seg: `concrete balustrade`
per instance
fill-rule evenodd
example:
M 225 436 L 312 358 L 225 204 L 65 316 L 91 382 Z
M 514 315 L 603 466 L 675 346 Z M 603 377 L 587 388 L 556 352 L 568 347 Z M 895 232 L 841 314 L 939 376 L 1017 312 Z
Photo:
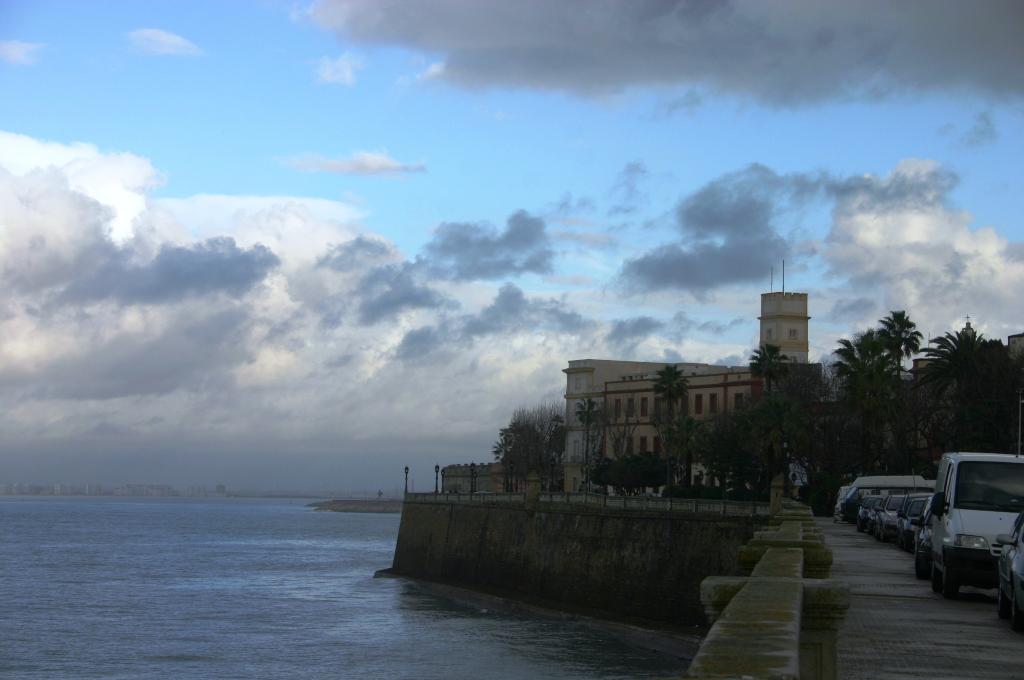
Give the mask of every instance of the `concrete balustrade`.
M 828 579 L 832 563 L 832 555 L 815 525 L 809 508 L 784 501 L 769 522 L 769 530 L 755 532 L 754 538 L 738 552 L 742 577 L 708 577 L 701 583 L 701 600 L 711 627 L 688 671 L 690 678 L 747 678 L 759 680 L 834 680 L 838 678 L 836 644 L 837 632 L 849 606 L 849 591 L 846 585 Z

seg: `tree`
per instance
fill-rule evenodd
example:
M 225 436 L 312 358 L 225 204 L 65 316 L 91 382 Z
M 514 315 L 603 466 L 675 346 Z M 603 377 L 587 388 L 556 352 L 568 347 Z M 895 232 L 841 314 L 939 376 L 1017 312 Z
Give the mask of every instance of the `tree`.
M 602 425 L 602 409 L 600 404 L 592 398 L 587 397 L 576 404 L 576 410 L 575 415 L 578 422 L 582 425 L 584 438 L 583 447 L 584 469 L 584 488 L 589 489 L 591 478 L 591 459 L 593 455 L 599 448 Z
M 766 392 L 771 392 L 773 384 L 780 378 L 786 375 L 788 368 L 788 357 L 781 353 L 780 347 L 772 344 L 765 344 L 764 346 L 754 351 L 750 359 L 749 367 L 754 376 L 762 378 L 765 382 Z
M 903 360 L 910 358 L 919 351 L 923 336 L 917 329 L 916 324 L 912 321 L 904 310 L 894 310 L 886 317 L 879 320 L 880 327 L 878 333 L 893 363 L 893 370 L 897 377 L 901 376 Z
M 675 482 L 672 472 L 673 460 L 679 453 L 681 426 L 679 419 L 683 417 L 686 409 L 680 405 L 685 403 L 688 391 L 688 380 L 676 364 L 664 366 L 658 371 L 653 387 L 655 394 L 664 408 L 656 408 L 652 420 L 663 447 L 665 458 L 665 477 L 667 486 Z M 686 486 L 690 485 L 692 466 L 692 461 L 687 463 Z
M 888 407 L 896 384 L 890 369 L 891 364 L 884 339 L 877 331 L 872 329 L 858 335 L 853 340 L 841 339 L 835 353 L 837 359 L 833 367 L 842 384 L 842 393 L 847 402 L 860 418 L 863 463 L 870 468 L 880 464 L 883 442 L 883 415 Z
M 492 452 L 503 464 L 511 481 L 524 480 L 530 472 L 535 472 L 543 478 L 553 480 L 564 453 L 565 430 L 562 404 L 551 402 L 529 407 L 520 407 L 515 410 L 507 427 L 499 430 L 499 439 L 492 448 Z

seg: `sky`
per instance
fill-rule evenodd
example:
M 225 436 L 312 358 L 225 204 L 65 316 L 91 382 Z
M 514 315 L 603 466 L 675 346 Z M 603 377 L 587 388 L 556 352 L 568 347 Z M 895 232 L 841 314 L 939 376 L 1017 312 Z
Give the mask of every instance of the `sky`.
M 812 360 L 827 360 L 839 339 L 863 331 L 891 310 L 905 309 L 929 338 L 971 323 L 990 338 L 1024 331 L 1024 226 L 1022 219 L 1024 128 L 1024 6 L 1014 1 L 909 0 L 897 4 L 791 0 L 681 1 L 399 0 L 68 2 L 3 0 L 0 17 L 0 482 L 228 484 L 269 489 L 394 487 L 409 464 L 413 481 L 430 487 L 433 464 L 489 460 L 496 434 L 516 406 L 561 399 L 568 360 L 593 358 L 745 364 L 756 345 L 759 296 L 786 265 L 786 289 L 809 293 Z

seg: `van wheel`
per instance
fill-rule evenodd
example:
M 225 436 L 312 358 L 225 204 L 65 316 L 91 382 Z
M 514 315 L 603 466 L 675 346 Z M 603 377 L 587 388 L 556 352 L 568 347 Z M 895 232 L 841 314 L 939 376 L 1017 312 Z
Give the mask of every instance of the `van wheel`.
M 957 599 L 959 594 L 959 584 L 953 574 L 949 564 L 942 570 L 941 585 L 941 590 L 942 594 L 945 599 Z
M 942 593 L 942 574 L 933 561 L 931 568 L 931 587 L 934 593 Z
M 1011 615 L 1011 603 L 1004 594 L 1001 582 L 997 587 L 997 614 L 1000 619 L 1009 619 Z

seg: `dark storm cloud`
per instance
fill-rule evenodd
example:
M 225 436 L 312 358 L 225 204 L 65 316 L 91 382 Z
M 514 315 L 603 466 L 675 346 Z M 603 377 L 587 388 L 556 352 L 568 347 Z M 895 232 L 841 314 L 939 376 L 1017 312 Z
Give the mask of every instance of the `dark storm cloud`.
M 347 272 L 366 267 L 368 263 L 372 264 L 395 256 L 395 251 L 388 243 L 361 235 L 347 242 L 334 246 L 317 261 L 318 266 L 327 267 L 340 272 Z
M 445 338 L 441 329 L 433 326 L 427 326 L 415 329 L 406 333 L 396 350 L 395 355 L 398 359 L 404 361 L 420 359 L 440 348 L 444 343 Z
M 643 162 L 638 160 L 627 163 L 620 172 L 610 194 L 616 202 L 608 211 L 609 216 L 628 214 L 634 213 L 646 198 L 640 188 L 640 184 L 650 174 Z
M 146 304 L 175 302 L 187 297 L 221 293 L 237 297 L 246 293 L 279 264 L 279 259 L 266 247 L 257 245 L 249 249 L 240 249 L 231 237 L 212 238 L 192 246 L 163 245 L 153 260 L 142 264 L 133 264 L 131 250 L 108 249 L 106 258 L 89 273 L 76 279 L 66 287 L 60 297 L 61 301 L 73 303 L 112 298 L 124 304 Z
M 704 100 L 702 96 L 697 92 L 693 90 L 689 90 L 679 96 L 671 99 L 659 105 L 657 112 L 663 116 L 671 116 L 681 112 L 688 114 L 693 114 L 703 104 Z
M 359 309 L 359 318 L 361 323 L 370 324 L 389 319 L 402 312 L 415 309 L 439 309 L 452 307 L 456 305 L 455 301 L 430 287 L 423 282 L 423 266 L 417 263 L 404 262 L 376 267 L 364 276 L 357 287 L 356 294 L 360 298 Z
M 246 353 L 239 351 L 250 316 L 242 309 L 235 308 L 195 318 L 184 315 L 175 320 L 162 335 L 150 338 L 122 332 L 83 354 L 63 358 L 30 375 L 0 375 L 0 384 L 27 389 L 29 398 L 48 399 L 102 400 L 124 397 L 168 394 L 179 389 L 222 389 L 229 380 L 228 371 L 248 359 Z
M 426 259 L 438 274 L 456 280 L 495 279 L 527 273 L 547 274 L 553 272 L 552 261 L 554 256 L 544 221 L 521 210 L 508 217 L 505 230 L 499 232 L 489 225 L 476 223 L 442 223 L 425 249 Z
M 695 0 L 616 2 L 525 0 L 518 2 L 491 0 L 469 3 L 458 0 L 319 0 L 312 10 L 316 22 L 337 32 L 345 44 L 398 45 L 444 59 L 439 78 L 466 87 L 510 86 L 562 90 L 588 95 L 619 91 L 635 85 L 695 85 L 788 107 L 838 98 L 875 98 L 908 91 L 970 91 L 1018 98 L 1024 91 L 1024 45 L 1019 31 L 1024 22 L 1024 5 L 1016 0 L 990 0 L 971 4 L 960 0 L 906 0 L 901 3 L 829 1 L 797 4 L 776 0 L 760 2 L 715 2 Z
M 605 337 L 608 344 L 620 350 L 625 350 L 633 347 L 653 333 L 663 328 L 665 324 L 661 321 L 649 316 L 640 316 L 627 319 L 615 320 L 611 329 Z

